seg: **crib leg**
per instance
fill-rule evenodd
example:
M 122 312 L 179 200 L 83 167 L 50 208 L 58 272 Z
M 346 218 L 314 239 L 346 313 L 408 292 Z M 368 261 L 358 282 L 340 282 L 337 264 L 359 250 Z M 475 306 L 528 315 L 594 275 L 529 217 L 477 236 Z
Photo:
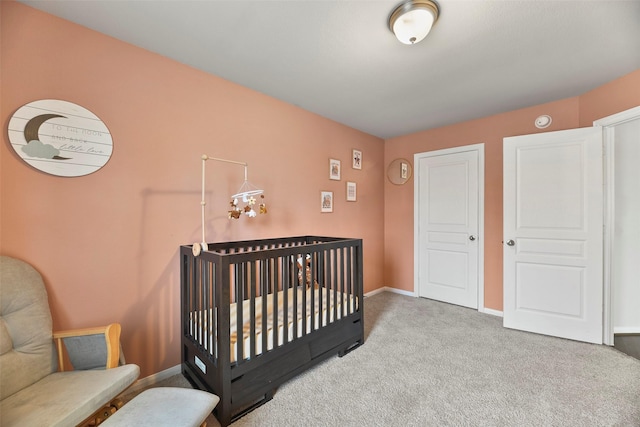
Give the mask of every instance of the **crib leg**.
M 338 356 L 341 357 L 342 357 L 349 353 L 361 345 L 362 345 L 363 341 L 361 340 L 359 340 L 354 343 L 346 347 L 342 350 L 338 352 Z
M 265 394 L 264 403 L 265 403 L 273 399 L 273 398 L 275 391 L 274 389 L 273 389 L 266 393 Z
M 275 389 L 271 389 L 263 395 L 264 397 L 245 408 L 230 419 L 230 424 L 236 421 L 240 418 L 271 400 L 272 400 L 275 393 Z

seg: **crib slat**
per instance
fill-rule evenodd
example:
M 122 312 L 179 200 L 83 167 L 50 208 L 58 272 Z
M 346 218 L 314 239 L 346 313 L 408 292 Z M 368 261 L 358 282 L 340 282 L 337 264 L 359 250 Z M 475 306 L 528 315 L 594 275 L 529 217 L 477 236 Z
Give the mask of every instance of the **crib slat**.
M 273 333 L 272 340 L 273 338 L 272 348 L 276 348 L 278 346 L 279 338 L 278 313 L 279 315 L 278 306 L 278 295 L 279 293 L 277 287 L 274 289 L 270 280 L 268 274 L 263 274 L 263 282 L 267 284 L 268 293 L 269 291 L 273 296 L 273 314 L 271 315 L 273 319 L 273 323 L 272 327 Z M 260 263 L 266 268 L 265 262 L 266 264 L 270 260 L 261 260 Z
M 325 285 L 323 288 L 325 304 L 322 313 L 323 321 L 322 325 L 328 325 L 330 320 L 330 313 L 331 303 L 330 299 L 332 290 L 335 285 L 335 279 L 332 268 L 333 264 L 335 261 L 335 253 L 334 249 L 326 249 L 325 276 Z
M 291 280 L 292 269 L 287 259 L 283 259 L 283 264 L 285 272 L 284 276 L 286 281 L 287 288 L 287 292 L 293 287 L 293 338 L 294 340 L 301 335 L 300 329 L 298 325 L 298 292 L 296 292 L 295 279 Z
M 302 302 L 301 306 L 302 312 L 301 311 L 302 325 L 301 336 L 306 335 L 307 331 L 307 292 L 302 292 Z M 306 275 L 306 268 L 304 265 L 305 262 L 306 264 L 305 255 L 301 255 L 303 262 L 302 273 L 304 278 Z M 304 284 L 298 284 L 299 288 L 304 290 Z M 313 293 L 311 295 L 313 298 Z
M 236 307 L 236 358 L 235 356 L 236 363 L 242 363 L 244 358 L 244 321 L 243 306 L 244 296 L 242 292 L 246 282 L 246 280 L 242 280 L 244 276 L 244 264 L 235 264 L 234 268 L 235 272 L 234 279 L 235 299 Z
M 307 254 L 298 255 L 302 258 L 302 267 L 301 272 L 303 280 L 301 284 L 300 282 L 301 289 L 307 289 L 307 287 L 310 287 L 312 291 L 309 294 L 309 307 L 315 307 L 315 296 L 313 290 L 313 279 L 314 278 L 310 277 L 311 283 L 307 284 Z M 309 319 L 311 331 L 315 328 L 316 321 L 315 316 L 311 315 L 311 318 Z M 313 261 L 311 258 L 309 261 L 309 268 L 313 270 Z
M 267 327 L 268 313 L 267 308 L 269 285 L 268 280 L 268 276 L 266 270 L 266 260 L 260 260 L 261 272 L 261 291 L 262 313 L 262 340 L 261 338 L 262 346 L 262 354 L 266 353 L 267 349 L 268 336 Z
M 352 248 L 348 248 L 347 264 L 347 268 L 348 272 L 352 271 L 353 267 L 352 259 L 353 261 L 354 252 Z M 353 295 L 352 288 L 353 290 L 352 276 L 351 272 L 347 276 L 348 283 L 347 281 L 347 292 L 349 296 Z M 353 311 L 352 302 L 353 298 L 349 298 L 347 310 L 350 315 Z
M 345 290 L 345 276 L 346 272 L 345 269 L 346 265 L 345 260 L 345 248 L 340 248 L 339 253 L 340 264 L 339 269 L 339 285 L 337 289 L 337 295 L 339 299 L 339 305 L 336 309 L 337 316 L 342 319 L 343 315 Z M 333 302 L 336 304 L 336 301 Z
M 338 320 L 338 286 L 341 286 L 342 280 L 342 248 L 338 248 L 334 250 L 333 270 L 335 277 L 335 282 L 333 286 L 333 321 Z
M 202 332 L 203 344 L 204 348 L 209 351 L 211 350 L 210 339 L 210 335 L 207 330 L 211 327 L 210 294 L 212 289 L 211 284 L 210 267 L 210 263 L 202 263 L 206 265 L 205 266 L 205 281 L 203 289 L 202 319 L 204 323 L 200 328 Z
M 206 264 L 204 261 L 200 263 L 200 270 L 201 286 L 199 286 L 199 291 L 197 295 L 197 303 L 198 311 L 200 318 L 200 323 L 198 341 L 202 346 L 206 338 L 206 333 L 202 325 L 203 320 L 204 321 L 203 302 L 203 295 L 207 286 L 206 271 Z
M 288 313 L 289 311 L 289 303 L 288 298 L 290 283 L 290 273 L 289 262 L 287 262 L 287 257 L 280 257 L 281 263 L 282 284 L 283 298 L 283 345 L 290 341 L 288 324 L 289 325 Z
M 250 357 L 251 359 L 255 358 L 257 352 L 255 339 L 256 333 L 256 301 L 257 277 L 257 272 L 254 264 L 251 270 L 250 281 L 249 285 L 250 289 Z

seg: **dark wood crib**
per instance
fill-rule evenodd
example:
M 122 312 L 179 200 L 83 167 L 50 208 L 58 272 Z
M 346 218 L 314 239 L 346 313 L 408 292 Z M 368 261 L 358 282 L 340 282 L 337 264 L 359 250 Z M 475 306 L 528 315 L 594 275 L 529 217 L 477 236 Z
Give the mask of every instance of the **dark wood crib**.
M 276 388 L 289 379 L 333 355 L 341 356 L 364 343 L 363 310 L 362 240 L 328 237 L 303 236 L 297 237 L 209 244 L 207 250 L 194 257 L 191 245 L 180 246 L 181 286 L 182 372 L 198 388 L 212 392 L 221 398 L 214 413 L 223 427 L 272 398 Z

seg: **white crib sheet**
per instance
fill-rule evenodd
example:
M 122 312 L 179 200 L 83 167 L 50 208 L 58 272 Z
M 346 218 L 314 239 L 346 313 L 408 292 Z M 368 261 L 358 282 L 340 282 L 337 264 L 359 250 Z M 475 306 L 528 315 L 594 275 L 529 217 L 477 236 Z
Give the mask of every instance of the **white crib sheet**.
M 284 309 L 283 305 L 284 291 L 279 291 L 277 297 L 278 304 L 277 315 L 277 347 L 285 343 L 285 336 L 289 342 L 294 339 L 294 321 L 297 321 L 297 334 L 300 338 L 303 334 L 303 318 L 306 313 L 306 333 L 311 333 L 311 317 L 314 316 L 314 328 L 319 330 L 321 321 L 323 326 L 334 321 L 334 305 L 337 305 L 337 319 L 342 318 L 343 304 L 347 304 L 347 313 L 352 312 L 358 308 L 358 300 L 356 296 L 343 293 L 335 293 L 331 290 L 316 287 L 306 289 L 306 310 L 303 311 L 303 297 L 305 289 L 298 287 L 297 292 L 297 319 L 294 319 L 293 301 L 295 289 L 291 288 L 287 289 L 287 326 L 284 325 Z M 192 313 L 191 334 L 196 333 L 198 324 L 202 323 L 208 332 L 208 336 L 199 338 L 200 343 L 213 354 L 216 349 L 215 331 L 211 331 L 207 326 L 207 315 L 202 320 L 202 312 Z M 250 315 L 251 300 L 244 300 L 242 306 L 243 324 L 242 328 L 243 344 L 243 354 L 245 359 L 250 357 L 251 328 Z M 262 297 L 255 297 L 255 352 L 258 356 L 263 352 Z M 237 328 L 237 304 L 233 303 L 230 307 L 230 358 L 232 363 L 237 360 L 237 343 L 238 339 Z M 273 294 L 268 294 L 267 299 L 267 322 L 266 326 L 267 342 L 267 351 L 274 347 L 274 313 Z M 311 310 L 311 296 L 313 292 L 314 308 Z M 320 313 L 320 296 L 322 300 L 322 313 Z

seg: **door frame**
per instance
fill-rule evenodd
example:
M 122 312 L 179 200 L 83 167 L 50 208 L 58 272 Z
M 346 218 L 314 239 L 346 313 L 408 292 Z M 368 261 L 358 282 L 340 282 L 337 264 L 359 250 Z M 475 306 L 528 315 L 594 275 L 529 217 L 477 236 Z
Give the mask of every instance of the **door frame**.
M 420 196 L 419 187 L 416 183 L 419 179 L 421 173 L 419 163 L 420 159 L 425 158 L 459 153 L 472 151 L 476 151 L 478 155 L 478 246 L 478 312 L 486 312 L 484 304 L 484 252 L 485 248 L 484 239 L 484 207 L 485 185 L 485 150 L 484 143 L 469 145 L 437 150 L 414 154 L 414 296 L 419 297 L 419 243 L 418 239 L 419 233 L 419 200 Z
M 601 126 L 603 130 L 603 148 L 604 158 L 603 162 L 604 192 L 604 224 L 603 247 L 603 343 L 610 346 L 614 346 L 613 308 L 612 303 L 612 286 L 611 277 L 612 251 L 614 240 L 613 234 L 615 217 L 615 158 L 614 154 L 615 142 L 615 127 L 629 121 L 640 119 L 640 106 L 593 121 L 593 126 Z

